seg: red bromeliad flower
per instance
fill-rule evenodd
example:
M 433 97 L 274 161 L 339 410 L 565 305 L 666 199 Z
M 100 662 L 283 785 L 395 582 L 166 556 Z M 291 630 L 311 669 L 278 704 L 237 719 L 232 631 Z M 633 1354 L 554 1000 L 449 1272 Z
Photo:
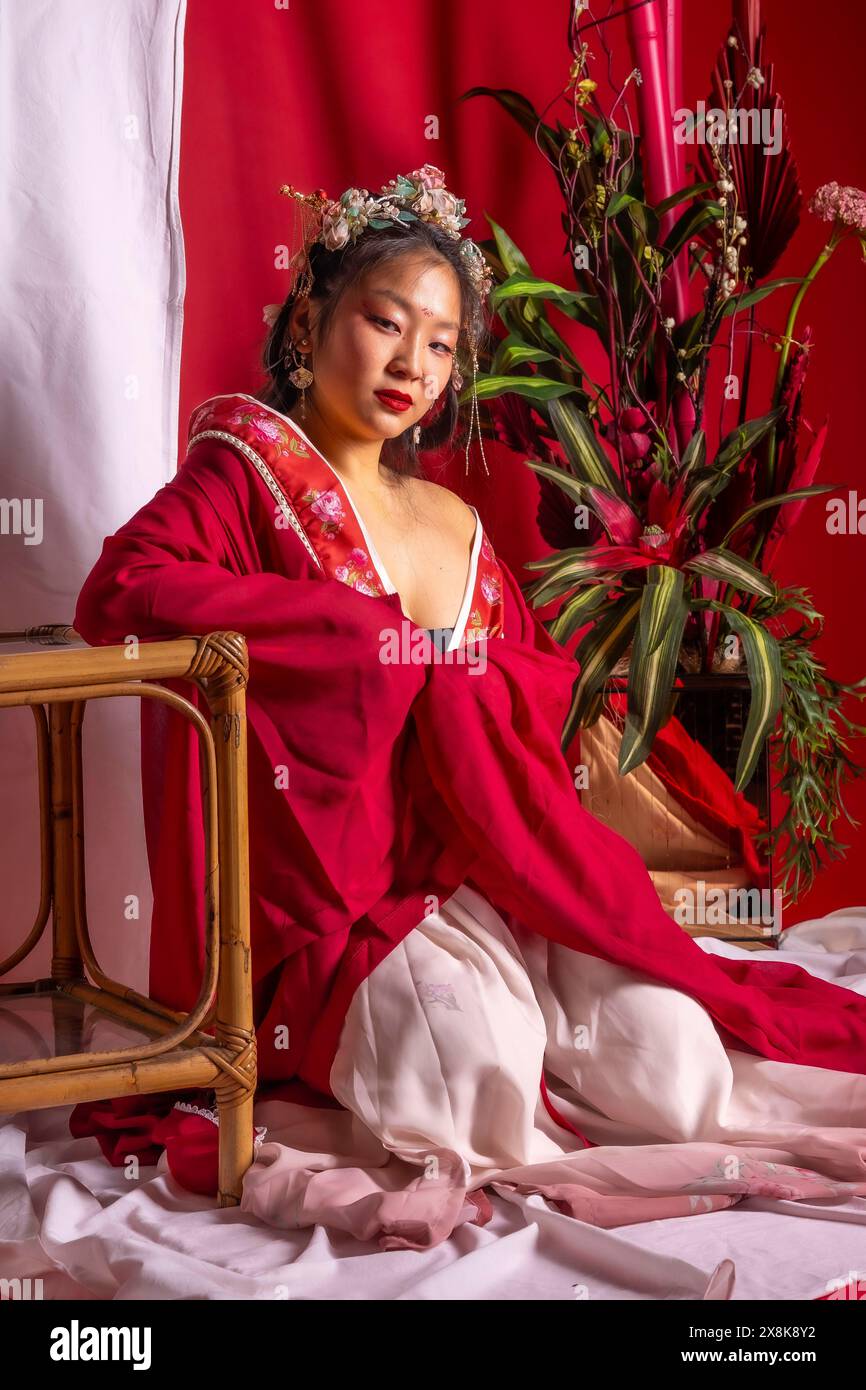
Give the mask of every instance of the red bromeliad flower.
M 598 559 L 598 569 L 612 570 L 644 568 L 658 563 L 679 567 L 685 559 L 689 516 L 682 508 L 686 482 L 682 478 L 671 492 L 661 480 L 653 482 L 647 502 L 646 518 L 643 522 L 626 503 L 606 495 L 600 497 L 596 489 L 588 489 L 593 505 L 603 521 L 611 545 L 598 544 L 590 549 L 589 558 Z

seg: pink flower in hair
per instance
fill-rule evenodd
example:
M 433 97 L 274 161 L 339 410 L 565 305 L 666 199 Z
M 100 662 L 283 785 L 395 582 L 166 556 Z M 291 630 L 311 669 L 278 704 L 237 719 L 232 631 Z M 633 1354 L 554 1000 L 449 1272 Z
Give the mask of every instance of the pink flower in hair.
M 338 216 L 328 213 L 324 215 L 322 225 L 322 240 L 328 250 L 337 250 L 346 244 L 349 238 L 349 223 L 346 217 L 342 215 L 342 208 Z
M 422 167 L 411 172 L 408 177 L 414 182 L 419 183 L 425 190 L 438 189 L 444 189 L 446 181 L 444 172 L 431 164 L 427 163 Z
M 424 191 L 412 202 L 412 210 L 424 220 L 434 220 L 450 235 L 459 237 L 460 227 L 459 213 L 461 204 L 453 194 L 442 188 Z

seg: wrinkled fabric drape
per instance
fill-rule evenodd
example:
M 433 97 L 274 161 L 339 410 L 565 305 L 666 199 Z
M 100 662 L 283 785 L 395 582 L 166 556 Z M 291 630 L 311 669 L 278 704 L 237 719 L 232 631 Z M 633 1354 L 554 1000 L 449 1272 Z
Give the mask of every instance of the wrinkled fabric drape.
M 528 929 L 690 993 L 706 1007 L 725 1041 L 775 1059 L 862 1072 L 866 1059 L 866 1011 L 863 1001 L 791 965 L 709 959 L 665 914 L 638 853 L 581 807 L 560 749 L 560 733 L 575 674 L 574 664 L 547 634 L 504 563 L 504 632 L 486 643 L 483 674 L 466 665 L 382 664 L 380 630 L 403 616 L 398 594 L 372 598 L 320 572 L 292 529 L 274 526 L 274 497 L 244 454 L 210 440 L 194 445 L 178 475 L 106 543 L 80 596 L 75 625 L 90 643 L 237 628 L 247 636 L 250 662 L 248 697 L 252 933 L 261 1080 L 297 1079 L 328 1096 L 328 1074 L 346 1008 L 358 983 L 420 919 L 431 895 L 441 902 L 464 880 Z M 159 777 L 161 817 L 149 845 L 156 872 L 151 981 L 157 999 L 184 1008 L 197 993 L 202 948 L 185 915 L 201 879 L 188 868 L 201 862 L 200 795 L 190 730 L 185 757 L 180 742 Z M 288 792 L 275 788 L 275 768 L 288 769 Z M 287 1049 L 273 1044 L 279 1024 L 290 1031 Z

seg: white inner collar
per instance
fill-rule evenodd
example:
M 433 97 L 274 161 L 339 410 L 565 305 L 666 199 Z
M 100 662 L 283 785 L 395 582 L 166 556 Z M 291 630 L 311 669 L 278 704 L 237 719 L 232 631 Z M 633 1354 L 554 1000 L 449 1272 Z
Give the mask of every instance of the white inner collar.
M 388 594 L 399 594 L 369 533 L 359 510 L 345 481 L 299 425 L 285 414 L 245 393 L 239 393 L 243 397 L 270 411 L 286 422 L 309 446 L 328 469 L 343 490 L 365 542 L 367 550 Z M 478 510 L 469 503 L 476 521 L 463 595 L 454 628 L 445 650 L 451 651 L 458 647 L 467 623 L 471 607 L 483 531 Z M 405 608 L 401 598 L 401 604 L 405 615 Z

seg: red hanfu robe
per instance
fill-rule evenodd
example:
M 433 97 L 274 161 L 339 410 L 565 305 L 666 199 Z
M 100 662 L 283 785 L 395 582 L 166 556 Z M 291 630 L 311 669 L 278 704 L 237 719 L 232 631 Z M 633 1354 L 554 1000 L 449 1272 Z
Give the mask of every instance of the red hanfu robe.
M 851 1072 L 866 1072 L 866 1000 L 791 963 L 732 960 L 706 953 L 665 913 L 637 851 L 582 807 L 559 744 L 577 668 L 526 605 L 512 572 L 495 554 L 478 516 L 463 602 L 447 650 L 438 661 L 425 632 L 409 619 L 343 482 L 294 422 L 247 394 L 209 398 L 191 416 L 188 452 L 176 476 L 105 543 L 79 597 L 74 626 L 91 645 L 235 629 L 247 637 L 250 675 L 247 693 L 252 961 L 260 1086 L 292 1099 L 335 1105 L 328 1078 L 347 1008 L 357 987 L 430 910 L 465 882 L 525 928 L 689 994 L 708 1010 L 723 1044 L 764 1057 Z M 194 1004 L 203 968 L 203 841 L 197 741 L 180 714 L 147 700 L 142 703 L 142 769 L 147 845 L 154 894 L 150 983 L 152 997 L 179 1010 Z M 121 1128 L 136 1100 L 75 1107 L 74 1133 Z M 110 1150 L 117 1160 L 130 1151 L 129 1132 Z

